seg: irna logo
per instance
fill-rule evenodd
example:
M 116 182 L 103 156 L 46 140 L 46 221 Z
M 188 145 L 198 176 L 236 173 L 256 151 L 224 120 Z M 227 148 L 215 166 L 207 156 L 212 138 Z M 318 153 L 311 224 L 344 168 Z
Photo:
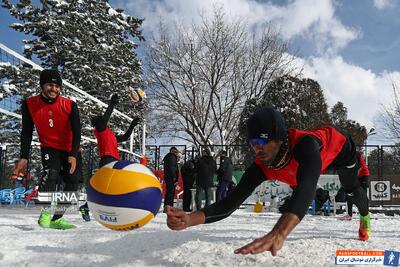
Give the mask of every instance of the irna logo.
M 38 200 L 42 202 L 78 202 L 79 198 L 79 193 L 77 192 L 72 191 L 70 192 L 39 192 L 38 195 Z

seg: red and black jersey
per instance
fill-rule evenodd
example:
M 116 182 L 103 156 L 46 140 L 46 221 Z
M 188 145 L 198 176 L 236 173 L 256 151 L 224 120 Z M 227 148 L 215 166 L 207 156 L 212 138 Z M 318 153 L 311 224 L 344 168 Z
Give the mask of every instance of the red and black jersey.
M 359 156 L 359 167 L 357 176 L 360 177 L 365 177 L 370 176 L 370 173 L 365 161 L 365 160 L 362 154 L 361 153 L 357 153 Z
M 94 129 L 94 133 L 96 137 L 98 142 L 98 146 L 100 157 L 109 156 L 111 156 L 117 160 L 120 160 L 120 156 L 118 151 L 117 140 L 116 136 L 115 135 L 112 130 L 108 127 L 106 129 L 100 132 L 96 129 Z
M 42 147 L 48 147 L 68 152 L 70 152 L 72 148 L 72 141 L 73 137 L 70 119 L 72 108 L 72 100 L 59 96 L 56 99 L 52 104 L 45 103 L 40 95 L 26 98 L 26 102 L 29 113 L 32 120 L 35 125 L 39 138 Z
M 346 137 L 334 128 L 329 126 L 327 126 L 315 130 L 305 131 L 294 129 L 288 129 L 289 148 L 293 149 L 302 137 L 306 135 L 312 136 L 318 139 L 321 145 L 320 154 L 322 162 L 321 173 L 332 163 L 341 150 L 346 141 Z M 256 158 L 255 163 L 261 168 L 267 180 L 277 180 L 288 184 L 291 186 L 297 186 L 297 177 L 298 161 L 292 156 L 288 163 L 285 167 L 278 169 L 267 167 L 260 158 Z
M 354 190 L 353 185 L 356 178 L 355 172 L 347 167 L 353 165 L 355 161 L 356 148 L 350 136 L 345 136 L 332 127 L 325 127 L 311 131 L 301 131 L 294 129 L 288 129 L 288 145 L 291 150 L 286 165 L 280 168 L 267 167 L 259 158 L 254 163 L 247 168 L 236 188 L 223 200 L 206 207 L 202 210 L 205 215 L 205 223 L 211 223 L 227 217 L 238 208 L 265 179 L 275 179 L 287 183 L 292 186 L 293 192 L 286 204 L 283 212 L 293 213 L 301 220 L 305 215 L 314 196 L 320 173 L 330 165 L 335 169 L 342 173 L 341 181 L 346 179 L 346 183 L 342 184 L 345 190 Z M 350 170 L 345 173 L 344 170 Z
M 54 99 L 48 99 L 40 95 L 28 98 L 23 101 L 21 106 L 22 120 L 21 143 L 21 158 L 28 159 L 32 139 L 32 135 L 35 123 L 41 144 L 41 147 L 47 147 L 68 152 L 69 155 L 77 157 L 78 153 L 81 136 L 81 128 L 79 112 L 78 108 L 75 102 L 60 96 Z

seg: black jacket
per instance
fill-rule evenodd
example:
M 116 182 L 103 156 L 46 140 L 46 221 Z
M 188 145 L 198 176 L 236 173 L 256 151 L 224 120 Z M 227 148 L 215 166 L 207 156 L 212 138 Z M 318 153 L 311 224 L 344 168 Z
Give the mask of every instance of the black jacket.
M 170 152 L 165 156 L 163 160 L 164 164 L 164 179 L 167 180 L 174 182 L 177 182 L 178 180 L 179 171 L 178 166 L 177 158 L 174 154 Z
M 210 156 L 202 156 L 198 161 L 196 165 L 196 185 L 202 187 L 211 187 L 213 184 L 213 177 L 217 169 L 215 160 Z
M 219 169 L 217 170 L 218 180 L 218 181 L 223 180 L 228 181 L 232 181 L 233 167 L 233 166 L 232 162 L 230 158 L 222 155 Z
M 193 160 L 189 160 L 182 166 L 181 170 L 182 178 L 184 187 L 189 187 L 189 188 L 193 187 L 193 186 L 195 179 L 196 172 L 195 171 L 195 164 Z

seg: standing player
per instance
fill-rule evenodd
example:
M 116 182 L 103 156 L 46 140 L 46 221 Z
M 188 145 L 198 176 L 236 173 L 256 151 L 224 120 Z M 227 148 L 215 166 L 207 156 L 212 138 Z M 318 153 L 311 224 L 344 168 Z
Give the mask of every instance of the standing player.
M 357 155 L 359 162 L 359 167 L 357 175 L 360 186 L 364 189 L 366 194 L 367 194 L 368 185 L 370 173 L 363 156 L 362 155 L 359 151 L 357 151 Z M 352 209 L 354 202 L 354 197 L 352 193 L 347 193 L 346 196 L 347 206 L 347 210 L 348 214 L 340 219 L 343 220 L 351 220 L 352 218 L 353 213 Z
M 332 127 L 324 127 L 310 131 L 303 131 L 295 129 L 287 129 L 280 113 L 273 108 L 264 108 L 255 112 L 249 119 L 247 123 L 247 131 L 249 142 L 256 154 L 256 160 L 245 172 L 236 188 L 225 198 L 201 210 L 188 214 L 178 208 L 167 207 L 167 226 L 173 230 L 182 230 L 188 227 L 206 223 L 211 223 L 226 218 L 231 214 L 247 199 L 257 186 L 267 179 L 275 179 L 288 184 L 294 188 L 287 209 L 281 216 L 271 231 L 265 235 L 242 247 L 235 250 L 235 254 L 255 254 L 270 251 L 274 257 L 292 230 L 298 225 L 305 215 L 312 200 L 320 174 L 330 165 L 338 171 L 340 181 L 346 192 L 354 194 L 354 201 L 360 212 L 359 240 L 365 240 L 369 238 L 371 230 L 367 196 L 357 180 L 358 162 L 356 155 L 356 148 L 350 136 L 344 135 Z
M 99 168 L 111 162 L 120 160 L 120 157 L 118 149 L 118 143 L 126 141 L 130 136 L 132 132 L 134 127 L 140 122 L 140 118 L 134 118 L 131 123 L 126 133 L 122 135 L 115 135 L 114 133 L 107 125 L 114 108 L 119 102 L 118 95 L 114 94 L 111 98 L 110 103 L 105 112 L 102 116 L 96 116 L 91 119 L 91 123 L 94 128 L 94 133 L 96 137 L 98 144 L 99 153 L 100 157 Z M 90 222 L 89 209 L 86 201 L 86 203 L 80 207 L 80 211 L 84 220 Z
M 71 100 L 60 95 L 62 80 L 58 71 L 49 69 L 41 71 L 40 78 L 41 93 L 35 96 L 29 97 L 22 102 L 21 156 L 14 170 L 14 175 L 25 173 L 29 155 L 32 138 L 33 129 L 35 126 L 39 137 L 44 175 L 39 186 L 39 191 L 43 192 L 56 191 L 61 171 L 63 172 L 63 179 L 65 183 L 64 191 L 76 191 L 78 188 L 78 184 L 81 172 L 81 156 L 79 152 L 79 147 L 81 136 L 81 128 L 79 112 L 76 103 Z M 63 218 L 64 210 L 56 210 L 51 219 L 49 210 L 43 209 L 38 222 L 42 228 L 65 229 L 75 228 L 75 226 L 69 223 Z

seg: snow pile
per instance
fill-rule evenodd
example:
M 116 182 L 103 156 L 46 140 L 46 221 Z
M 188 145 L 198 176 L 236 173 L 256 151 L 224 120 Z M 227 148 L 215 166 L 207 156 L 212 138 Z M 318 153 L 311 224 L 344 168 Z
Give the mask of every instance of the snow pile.
M 67 214 L 66 218 L 77 225 L 77 229 L 65 231 L 42 229 L 37 226 L 38 210 L 13 210 L 2 208 L 0 212 L 0 232 L 2 239 L 2 248 L 0 252 L 1 266 L 154 266 L 294 266 L 333 266 L 335 253 L 339 249 L 380 250 L 391 250 L 400 251 L 400 220 L 399 216 L 392 217 L 376 214 L 372 215 L 373 236 L 369 242 L 357 241 L 358 220 L 348 221 L 339 221 L 336 217 L 306 216 L 302 222 L 288 238 L 276 257 L 272 257 L 270 253 L 246 256 L 234 255 L 234 250 L 261 236 L 270 230 L 280 215 L 272 213 L 256 214 L 242 210 L 235 212 L 231 217 L 216 223 L 194 227 L 184 231 L 175 232 L 168 229 L 165 222 L 167 216 L 160 212 L 156 218 L 143 228 L 130 232 L 117 232 L 106 229 L 93 221 L 86 224 L 78 214 Z

